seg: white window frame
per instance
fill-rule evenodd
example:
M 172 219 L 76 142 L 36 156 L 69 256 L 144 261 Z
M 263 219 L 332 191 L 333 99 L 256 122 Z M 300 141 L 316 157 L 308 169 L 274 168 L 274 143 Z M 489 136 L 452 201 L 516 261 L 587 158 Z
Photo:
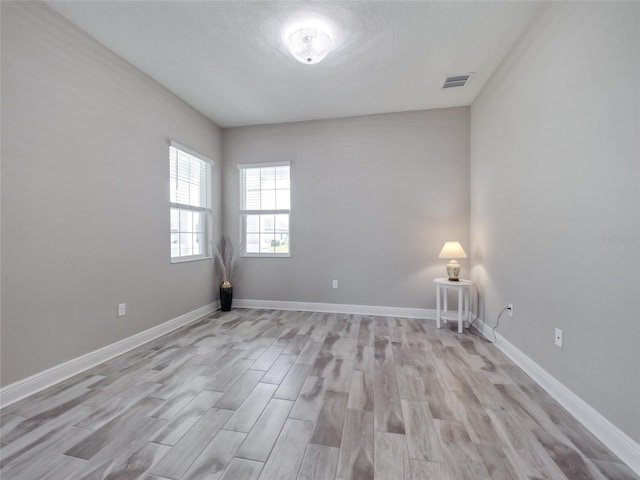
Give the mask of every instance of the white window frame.
M 203 206 L 195 206 L 188 204 L 171 201 L 171 194 L 169 200 L 169 214 L 174 209 L 188 210 L 194 212 L 204 213 L 204 246 L 203 253 L 196 255 L 173 256 L 171 250 L 171 242 L 169 246 L 170 263 L 181 263 L 201 260 L 212 259 L 212 190 L 212 176 L 214 161 L 174 141 L 170 141 L 169 146 L 169 158 L 171 166 L 171 148 L 178 150 L 200 161 L 206 165 L 206 181 L 204 197 L 206 204 Z M 168 179 L 171 183 L 171 172 Z M 172 232 L 170 227 L 170 243 Z
M 245 257 L 276 258 L 286 258 L 291 257 L 291 163 L 287 161 L 281 162 L 272 162 L 245 164 L 238 164 L 239 178 L 239 231 L 241 249 L 240 256 Z M 243 170 L 257 168 L 279 167 L 280 166 L 289 166 L 289 209 L 270 209 L 250 210 L 244 209 Z M 246 252 L 246 215 L 269 215 L 271 214 L 280 215 L 289 215 L 288 244 L 288 252 Z

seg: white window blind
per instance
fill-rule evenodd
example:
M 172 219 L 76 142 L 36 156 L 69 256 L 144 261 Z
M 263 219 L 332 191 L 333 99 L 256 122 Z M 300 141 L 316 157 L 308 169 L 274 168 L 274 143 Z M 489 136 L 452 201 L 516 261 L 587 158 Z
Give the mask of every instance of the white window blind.
M 290 163 L 273 164 L 239 165 L 240 179 L 240 219 L 243 254 L 249 256 L 290 256 L 289 218 L 290 214 Z
M 172 261 L 190 260 L 210 257 L 211 200 L 211 163 L 173 142 L 169 148 L 170 166 L 170 214 L 171 236 L 171 255 Z

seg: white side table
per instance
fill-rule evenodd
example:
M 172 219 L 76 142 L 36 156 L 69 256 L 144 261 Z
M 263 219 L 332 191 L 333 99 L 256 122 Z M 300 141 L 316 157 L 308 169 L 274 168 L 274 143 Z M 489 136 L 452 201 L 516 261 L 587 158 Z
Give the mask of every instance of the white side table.
M 441 328 L 441 318 L 443 321 L 458 319 L 458 332 L 463 334 L 464 328 L 464 322 L 469 322 L 469 308 L 471 289 L 473 282 L 469 280 L 460 279 L 459 281 L 451 281 L 446 278 L 438 278 L 434 280 L 437 287 L 437 328 Z M 457 290 L 458 294 L 458 308 L 456 317 L 448 313 L 447 292 L 450 289 Z M 444 308 L 441 308 L 441 295 L 443 299 Z M 463 301 L 464 296 L 464 313 L 462 307 Z

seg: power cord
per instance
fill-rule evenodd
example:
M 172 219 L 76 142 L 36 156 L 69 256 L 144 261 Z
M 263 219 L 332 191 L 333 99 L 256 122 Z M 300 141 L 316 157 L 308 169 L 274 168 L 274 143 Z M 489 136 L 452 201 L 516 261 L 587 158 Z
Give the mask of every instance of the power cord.
M 471 323 L 468 328 L 469 333 L 476 336 L 481 339 L 488 340 L 483 336 L 473 332 L 472 328 L 479 317 L 479 314 L 475 314 L 475 318 Z M 478 287 L 474 282 L 473 286 L 475 289 L 475 301 L 476 309 L 479 310 L 479 291 Z M 479 331 L 477 328 L 475 329 Z M 494 336 L 495 338 L 495 333 Z
M 491 328 L 494 340 L 492 341 L 480 334 L 473 332 L 472 327 L 474 327 L 475 322 L 480 318 L 478 314 L 475 315 L 475 319 L 471 322 L 468 328 L 469 333 L 489 342 L 489 343 L 494 344 L 497 342 L 497 337 L 495 332 L 499 325 L 500 319 L 504 312 L 511 309 L 508 307 L 504 307 L 499 313 L 497 317 L 495 326 Z M 479 310 L 479 304 L 480 296 L 478 287 L 474 282 L 473 286 L 475 289 L 475 304 L 477 309 Z M 479 331 L 476 327 L 476 331 L 480 332 Z
M 476 317 L 469 326 L 469 333 L 478 337 L 486 340 L 490 343 L 495 344 L 497 340 L 497 337 L 495 332 L 499 325 L 500 318 L 504 312 L 509 310 L 509 307 L 505 307 L 499 313 L 494 327 L 492 327 L 492 333 L 495 340 L 492 341 L 481 335 L 473 332 L 472 328 L 479 317 L 477 314 Z M 476 285 L 476 305 L 479 306 L 479 291 Z M 479 330 L 476 328 L 477 332 Z

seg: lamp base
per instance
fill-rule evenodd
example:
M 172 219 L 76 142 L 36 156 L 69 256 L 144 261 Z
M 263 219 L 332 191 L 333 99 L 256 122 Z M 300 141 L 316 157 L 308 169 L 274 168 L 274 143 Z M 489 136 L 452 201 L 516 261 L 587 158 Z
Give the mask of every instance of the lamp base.
M 459 281 L 460 266 L 458 262 L 454 259 L 452 259 L 447 265 L 447 272 L 449 281 Z

